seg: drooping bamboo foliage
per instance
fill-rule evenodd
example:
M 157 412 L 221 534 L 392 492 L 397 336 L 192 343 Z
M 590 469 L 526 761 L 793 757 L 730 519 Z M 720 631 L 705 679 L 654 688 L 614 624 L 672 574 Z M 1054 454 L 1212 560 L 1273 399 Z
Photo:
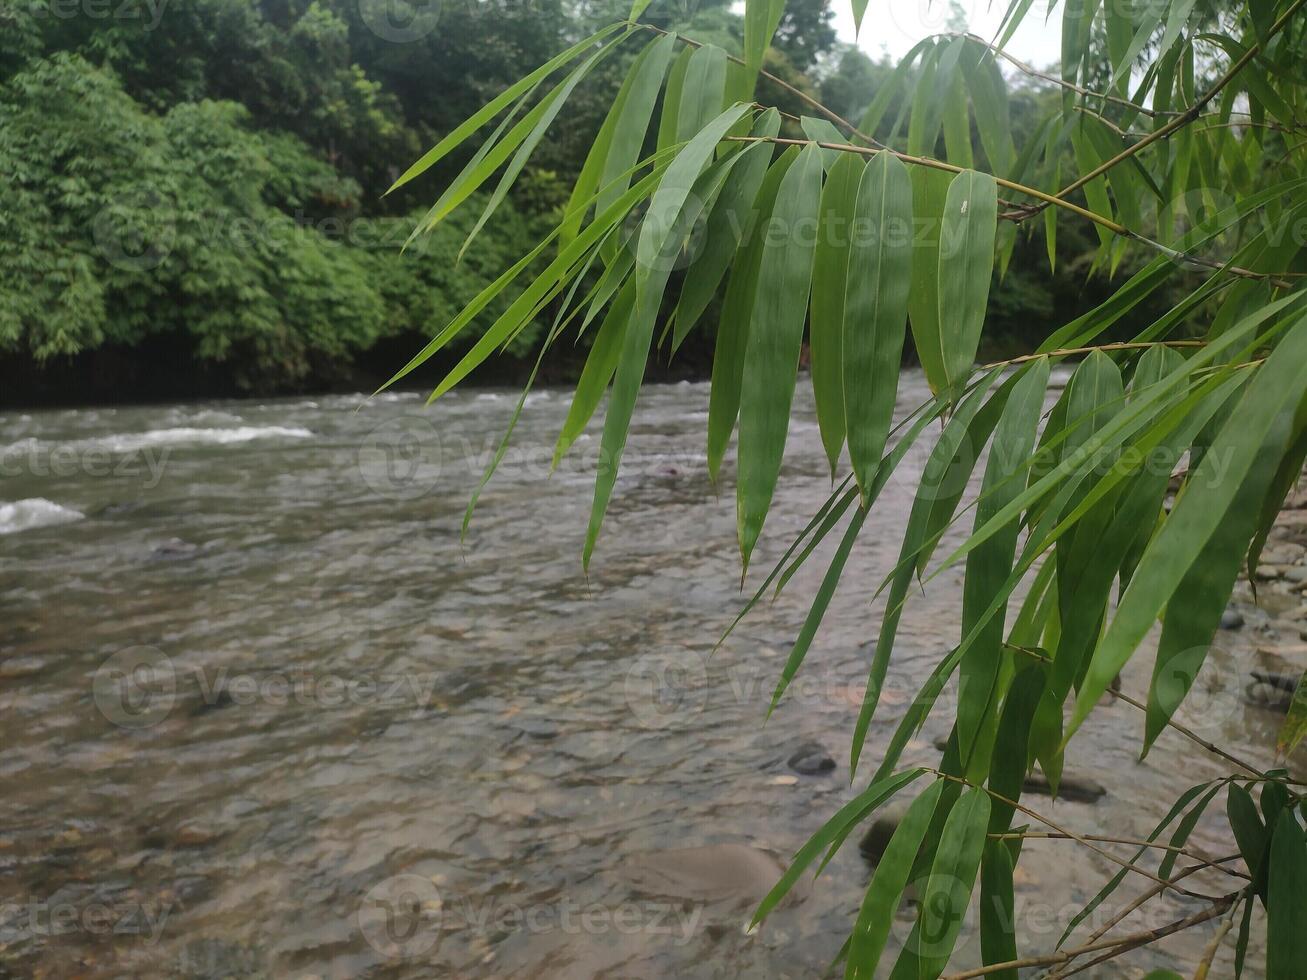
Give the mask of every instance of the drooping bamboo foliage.
M 921 40 L 853 124 L 800 93 L 816 115 L 785 119 L 765 101 L 782 83 L 761 70 L 785 0 L 745 0 L 743 51 L 734 54 L 640 24 L 650 0 L 637 0 L 628 18 L 578 43 L 506 91 L 407 170 L 396 185 L 409 181 L 474 136 L 481 145 L 414 234 L 428 231 L 498 173 L 480 228 L 511 187 L 575 89 L 620 46 L 639 47 L 555 231 L 494 283 L 395 376 L 397 381 L 444 347 L 503 289 L 523 278 L 527 287 L 432 392 L 443 394 L 550 307 L 560 307 L 551 342 L 568 322 L 594 339 L 554 455 L 556 466 L 607 396 L 595 497 L 583 557 L 587 567 L 601 532 L 650 355 L 680 346 L 720 296 L 706 442 L 713 480 L 738 430 L 736 499 L 741 557 L 746 570 L 780 476 L 805 329 L 822 446 L 835 472 L 845 451 L 852 468 L 742 611 L 785 585 L 828 535 L 841 537 L 776 687 L 773 708 L 801 667 L 871 508 L 900 461 L 932 423 L 942 423 L 911 508 L 897 565 L 879 589 L 886 601 L 850 753 L 857 774 L 913 582 L 962 562 L 961 633 L 902 717 L 867 786 L 811 839 L 754 917 L 760 923 L 807 868 L 826 863 L 859 824 L 898 792 L 917 792 L 875 871 L 843 954 L 846 977 L 872 977 L 888 945 L 889 920 L 909 885 L 925 898 L 890 977 L 941 977 L 978 883 L 983 966 L 950 976 L 1013 976 L 1030 966 L 1064 977 L 1186 928 L 1221 918 L 1225 924 L 1198 967 L 1203 976 L 1227 931 L 1241 972 L 1256 902 L 1268 916 L 1267 976 L 1300 977 L 1307 959 L 1307 857 L 1302 786 L 1281 770 L 1263 772 L 1196 736 L 1173 718 L 1195 680 L 1241 567 L 1254 567 L 1276 514 L 1307 459 L 1307 105 L 1305 0 L 1072 4 L 1063 11 L 1060 72 L 1039 72 L 1002 49 L 1033 4 L 1012 0 L 995 39 L 951 33 Z M 1116 695 L 1140 709 L 1143 752 L 1170 726 L 1237 770 L 1185 793 L 1132 858 L 1058 826 L 1020 801 L 1023 780 L 1034 765 L 1057 787 L 1067 744 L 1157 623 L 1161 631 L 1146 701 Z M 1051 330 L 1035 355 L 977 368 L 989 293 L 1008 266 L 1017 238 L 1040 220 L 1053 262 L 1059 222 L 1088 222 L 1099 237 L 1093 272 L 1113 276 L 1132 249 L 1144 262 L 1101 306 Z M 1013 878 L 1027 831 L 1012 828 L 1017 818 L 1100 853 L 1120 869 L 1050 950 L 1021 954 L 1012 924 Z M 1070 935 L 1131 874 L 1208 903 L 1201 911 L 1144 934 L 1121 932 L 1119 918 L 1072 947 Z M 954 676 L 960 685 L 952 733 L 937 768 L 899 770 L 901 755 Z M 1057 91 L 1032 138 L 1017 145 L 1008 114 L 1012 71 Z M 1197 821 L 1223 791 L 1236 856 L 1215 862 L 1185 848 Z M 892 428 L 902 352 L 909 330 L 934 398 Z M 1127 341 L 1102 339 L 1179 280 L 1189 291 Z M 1307 690 L 1298 690 L 1278 748 L 1290 753 L 1307 732 Z M 1069 383 L 1047 412 L 1051 366 L 1077 357 Z M 1201 869 L 1226 879 L 1216 899 L 1180 883 Z M 963 519 L 973 528 L 964 543 L 936 561 L 943 533 Z M 964 487 L 984 459 L 979 498 L 963 508 Z M 854 20 L 866 31 L 866 0 L 851 0 Z M 896 97 L 903 117 L 886 126 Z M 1172 470 L 1184 476 L 1171 503 Z M 1155 871 L 1142 859 L 1161 848 Z

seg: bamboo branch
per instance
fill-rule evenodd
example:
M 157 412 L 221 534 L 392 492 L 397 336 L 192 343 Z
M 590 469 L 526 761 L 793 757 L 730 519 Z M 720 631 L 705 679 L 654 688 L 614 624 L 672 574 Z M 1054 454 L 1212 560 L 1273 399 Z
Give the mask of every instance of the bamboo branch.
M 1294 0 L 1269 29 L 1265 38 L 1256 42 L 1192 105 L 1182 114 L 1146 136 L 1138 142 L 1077 179 L 1057 193 L 1055 197 L 1062 198 L 1080 188 L 1153 143 L 1165 138 L 1197 119 L 1205 107 L 1261 52 L 1263 44 L 1277 34 L 1302 7 L 1307 0 Z M 1033 207 L 1034 212 L 1042 211 L 1050 201 Z
M 972 33 L 946 32 L 935 36 L 956 38 L 961 37 L 968 38 L 982 45 L 1011 64 L 1024 74 L 1050 83 L 1074 92 L 1085 98 L 1110 102 L 1154 118 L 1165 115 L 1182 115 L 1184 110 L 1170 111 L 1157 110 L 1139 105 L 1115 95 L 1094 91 L 1048 73 L 1036 69 L 1012 55 L 1000 47 Z
M 1293 284 L 1270 273 L 1262 273 L 1201 258 L 1170 248 L 1130 229 L 1109 218 L 1037 189 L 989 174 L 997 185 L 1059 207 L 1099 225 L 1126 239 L 1139 242 L 1157 250 L 1179 264 L 1196 264 L 1244 278 L 1266 281 L 1278 288 L 1289 289 Z M 765 142 L 783 146 L 799 146 L 814 145 L 820 148 L 871 156 L 887 152 L 908 164 L 955 174 L 963 173 L 965 168 L 932 158 L 904 153 L 887 147 L 875 148 L 815 140 L 756 136 L 728 136 L 725 141 L 752 143 Z M 1001 213 L 1000 218 L 1019 223 L 1035 213 L 1031 206 L 1022 210 Z
M 854 136 L 866 142 L 871 146 L 883 148 L 883 144 L 859 130 L 856 126 L 811 96 L 770 72 L 759 70 L 760 75 L 797 98 Z M 677 39 L 694 48 L 703 48 L 703 43 L 681 34 L 675 34 Z M 634 26 L 662 35 L 671 33 L 653 25 L 637 22 Z M 726 58 L 737 65 L 745 66 L 745 60 L 727 53 Z
M 1211 861 L 1185 847 L 1131 838 L 1085 834 L 1082 839 L 1102 843 L 1113 843 L 1167 851 L 1200 862 L 1193 867 L 1197 870 L 1212 869 L 1218 870 L 1230 876 L 1250 879 L 1249 875 L 1238 870 L 1219 867 L 1219 862 Z M 1025 840 L 1074 840 L 1073 836 L 1063 833 L 1023 831 L 1025 832 L 991 833 L 986 837 L 996 840 L 1020 839 Z M 1152 887 L 1164 891 L 1164 886 L 1159 884 Z M 1172 882 L 1180 880 L 1178 876 L 1168 880 Z
M 1237 892 L 1222 897 L 1214 902 L 1210 908 L 1158 928 L 1086 945 L 1075 949 L 988 965 L 975 969 L 943 976 L 940 980 L 969 980 L 1005 971 L 1058 964 L 1087 953 L 1107 949 L 1108 953 L 1071 972 L 1075 973 L 1140 946 L 1149 944 L 1222 915 L 1243 892 Z
M 1010 799 L 987 787 L 939 770 L 925 767 L 925 771 L 933 773 L 941 778 L 969 787 L 980 789 L 992 798 L 1019 811 L 1088 848 L 1118 866 L 1146 877 L 1163 886 L 1191 898 L 1202 900 L 1211 900 L 1211 896 L 1207 896 L 1178 887 L 1172 882 L 1157 875 L 1098 846 L 1083 835 L 1076 834 L 1055 823 L 1050 819 L 1015 800 Z

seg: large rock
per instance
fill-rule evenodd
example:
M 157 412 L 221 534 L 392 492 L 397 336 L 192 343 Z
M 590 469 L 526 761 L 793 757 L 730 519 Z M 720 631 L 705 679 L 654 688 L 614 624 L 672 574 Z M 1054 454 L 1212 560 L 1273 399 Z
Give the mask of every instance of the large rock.
M 638 893 L 659 897 L 744 907 L 757 905 L 784 874 L 785 866 L 771 854 L 749 845 L 728 843 L 690 848 L 645 852 L 631 856 L 621 865 L 621 873 Z M 800 900 L 806 893 L 801 882 L 797 882 L 790 895 Z
M 815 742 L 804 742 L 796 748 L 787 760 L 787 765 L 794 771 L 804 775 L 819 775 L 834 771 L 835 763 L 823 746 Z

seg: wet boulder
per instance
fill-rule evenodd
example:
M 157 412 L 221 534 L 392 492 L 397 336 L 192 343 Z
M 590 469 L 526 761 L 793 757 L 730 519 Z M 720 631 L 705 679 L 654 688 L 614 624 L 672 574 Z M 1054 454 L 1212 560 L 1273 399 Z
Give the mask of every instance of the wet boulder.
M 803 742 L 790 755 L 787 760 L 787 764 L 790 769 L 802 775 L 820 775 L 833 771 L 836 767 L 833 759 L 819 743 L 813 742 Z

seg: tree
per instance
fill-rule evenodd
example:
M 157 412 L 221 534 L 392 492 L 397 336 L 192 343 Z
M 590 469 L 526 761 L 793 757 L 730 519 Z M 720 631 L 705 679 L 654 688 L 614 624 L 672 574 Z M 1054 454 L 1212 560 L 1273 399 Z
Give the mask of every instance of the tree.
M 433 390 L 441 396 L 561 295 L 567 298 L 549 339 L 574 320 L 596 338 L 557 446 L 563 455 L 607 395 L 601 458 L 583 561 L 587 566 L 601 529 L 651 351 L 675 347 L 702 325 L 706 303 L 722 294 L 708 424 L 708 467 L 715 481 L 738 425 L 736 507 L 745 572 L 777 486 L 805 333 L 820 427 L 837 488 L 744 611 L 838 531 L 841 540 L 774 694 L 779 700 L 798 670 L 876 498 L 910 447 L 940 423 L 892 575 L 850 755 L 857 774 L 913 580 L 963 565 L 960 636 L 906 712 L 867 786 L 814 836 L 755 914 L 760 922 L 803 873 L 895 794 L 916 794 L 877 867 L 843 955 L 846 977 L 871 977 L 886 948 L 890 914 L 913 883 L 922 902 L 891 976 L 939 977 L 947 968 L 978 880 L 983 964 L 950 977 L 1014 976 L 1020 967 L 1046 966 L 1065 976 L 1202 922 L 1222 922 L 1197 971 L 1205 976 L 1223 936 L 1233 935 L 1239 972 L 1258 905 L 1267 917 L 1267 976 L 1299 977 L 1307 957 L 1307 845 L 1303 783 L 1200 743 L 1230 764 L 1228 775 L 1187 791 L 1131 859 L 1079 834 L 1072 837 L 1120 867 L 1090 909 L 1131 874 L 1198 901 L 1198 911 L 1144 935 L 1111 929 L 1063 949 L 1019 953 L 1011 916 L 1014 872 L 1025 837 L 1059 828 L 1020 798 L 1024 776 L 1036 764 L 1056 787 L 1066 747 L 1159 622 L 1150 688 L 1140 706 L 1146 753 L 1189 693 L 1242 565 L 1254 571 L 1271 524 L 1307 457 L 1307 291 L 1303 287 L 1307 210 L 1301 58 L 1307 39 L 1304 0 L 1253 1 L 1217 16 L 1207 3 L 1068 5 L 1063 14 L 1062 66 L 1040 73 L 1002 50 L 1031 4 L 1012 3 L 996 43 L 956 32 L 924 39 L 867 96 L 857 124 L 768 70 L 768 48 L 787 12 L 783 0 L 746 0 L 743 45 L 735 51 L 667 33 L 641 18 L 662 8 L 636 0 L 628 20 L 606 26 L 503 91 L 400 176 L 402 187 L 502 117 L 418 227 L 429 232 L 488 181 L 509 188 L 579 82 L 607 60 L 637 49 L 555 230 L 454 319 L 394 377 L 397 381 L 454 340 L 500 290 L 524 276 L 525 289 Z M 1102 303 L 1048 333 L 1032 355 L 976 367 L 991 283 L 1035 226 L 1054 262 L 1060 229 L 1088 229 L 1096 244 L 1090 270 L 1114 282 Z M 950 739 L 936 767 L 901 768 L 904 749 L 954 678 L 959 686 Z M 1223 792 L 1237 859 L 1210 861 L 1186 846 L 1197 820 Z M 910 333 L 934 396 L 899 425 L 891 424 L 902 351 Z M 1015 72 L 1052 87 L 1024 138 L 1016 139 L 1009 96 Z M 1300 687 L 1280 742 L 1287 754 L 1307 732 L 1307 692 Z M 945 529 L 970 519 L 973 532 L 959 548 L 936 556 Z M 805 106 L 798 120 L 762 103 L 779 90 Z M 1077 365 L 1061 395 L 1048 388 L 1053 365 Z M 980 494 L 962 508 L 968 477 L 979 469 Z M 1213 883 L 1214 895 L 1178 883 L 1191 874 Z

